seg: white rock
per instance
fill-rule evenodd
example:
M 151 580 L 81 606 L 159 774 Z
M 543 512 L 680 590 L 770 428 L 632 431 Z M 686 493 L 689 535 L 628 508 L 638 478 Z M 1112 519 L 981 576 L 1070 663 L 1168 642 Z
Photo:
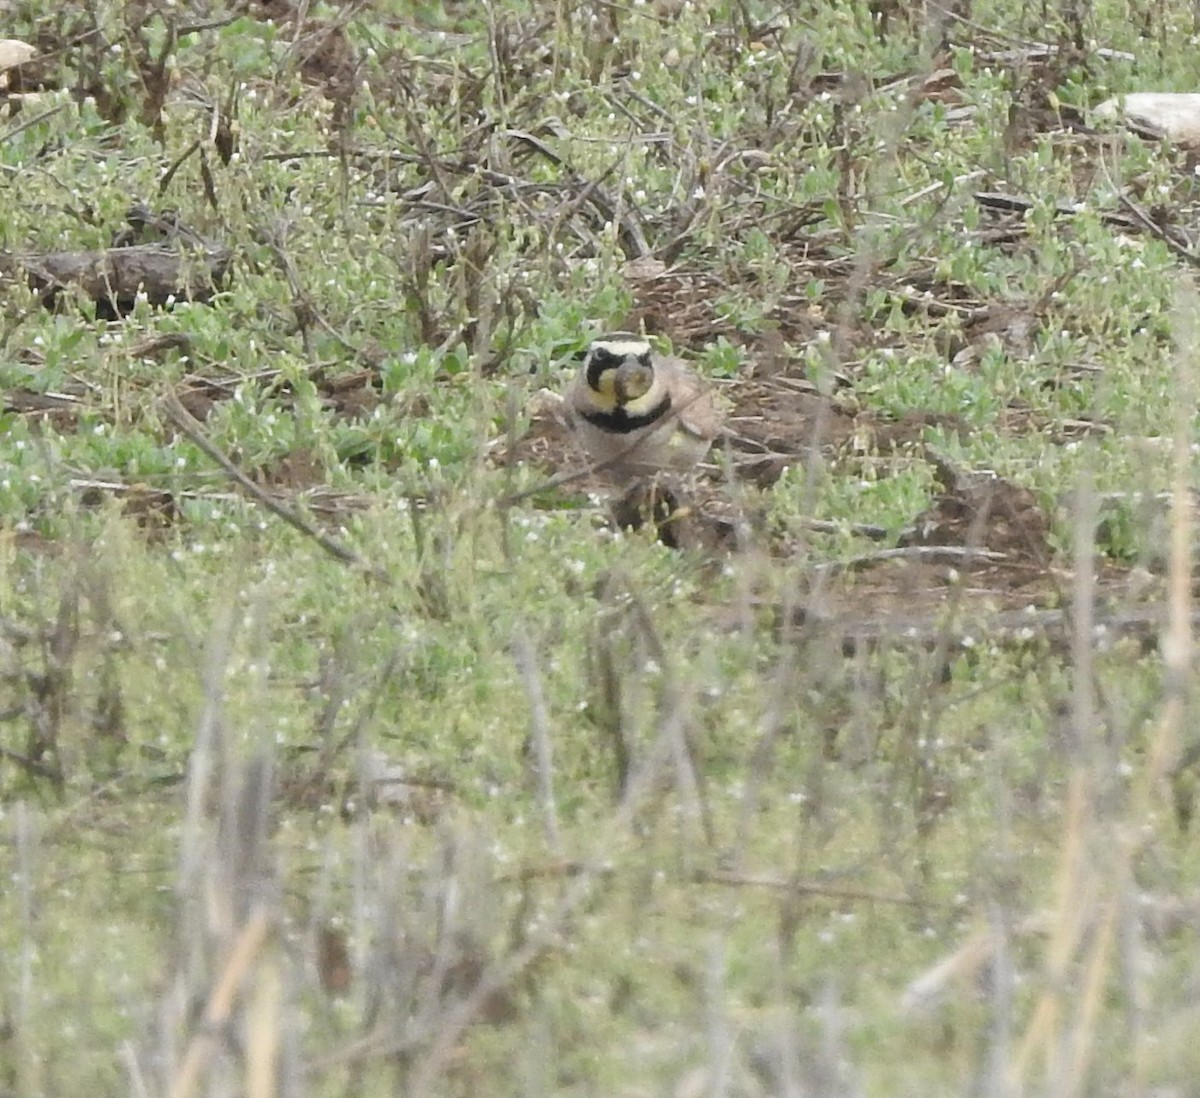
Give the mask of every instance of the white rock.
M 1180 145 L 1200 146 L 1200 93 L 1161 93 L 1145 92 L 1112 98 L 1100 104 L 1092 113 L 1096 119 L 1116 119 L 1123 116 L 1132 122 L 1156 129 Z
M 31 59 L 37 52 L 36 48 L 20 40 L 0 39 L 0 72 L 21 64 Z

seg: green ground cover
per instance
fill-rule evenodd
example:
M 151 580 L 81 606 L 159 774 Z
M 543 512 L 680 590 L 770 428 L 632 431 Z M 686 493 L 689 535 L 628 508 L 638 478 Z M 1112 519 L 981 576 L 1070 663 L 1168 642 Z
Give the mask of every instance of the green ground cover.
M 1197 29 L 1190 6 L 980 4 L 958 13 L 888 4 L 550 3 L 312 5 L 33 5 L 16 0 L 2 32 L 42 51 L 0 130 L 0 393 L 0 1094 L 609 1095 L 1194 1094 L 1200 1069 L 1191 661 L 1185 519 L 1194 462 L 1194 167 L 1186 149 L 1087 124 L 1086 109 L 1123 90 L 1190 90 Z M 650 529 L 616 530 L 596 493 L 550 479 L 578 458 L 560 439 L 527 451 L 541 387 L 561 391 L 592 334 L 639 325 L 713 379 L 737 434 L 703 477 L 703 521 L 731 506 L 737 536 L 669 547 Z M 110 248 L 137 202 L 229 252 L 228 279 L 195 300 L 113 302 L 71 285 L 47 308 L 28 257 Z M 992 551 L 987 567 L 920 553 L 911 531 L 931 519 Z M 968 507 L 979 477 L 1002 487 L 1024 518 Z M 193 237 L 180 290 L 204 285 Z

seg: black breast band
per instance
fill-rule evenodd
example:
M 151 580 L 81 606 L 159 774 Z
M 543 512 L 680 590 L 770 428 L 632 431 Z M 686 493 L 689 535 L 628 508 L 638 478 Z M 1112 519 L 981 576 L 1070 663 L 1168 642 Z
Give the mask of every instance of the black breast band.
M 671 398 L 667 395 L 652 411 L 638 415 L 631 415 L 623 405 L 610 412 L 589 411 L 581 413 L 583 419 L 599 429 L 616 434 L 627 434 L 652 425 L 662 419 L 671 409 Z

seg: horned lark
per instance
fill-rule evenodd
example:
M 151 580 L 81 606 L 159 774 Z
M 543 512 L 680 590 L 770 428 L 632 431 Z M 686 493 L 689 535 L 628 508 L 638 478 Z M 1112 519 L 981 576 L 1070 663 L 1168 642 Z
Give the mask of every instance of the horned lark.
M 594 462 L 616 479 L 631 479 L 666 472 L 683 473 L 692 469 L 706 454 L 721 428 L 721 415 L 713 396 L 696 374 L 681 359 L 655 355 L 648 341 L 635 335 L 621 332 L 595 339 L 583 355 L 581 368 L 567 399 L 574 432 Z

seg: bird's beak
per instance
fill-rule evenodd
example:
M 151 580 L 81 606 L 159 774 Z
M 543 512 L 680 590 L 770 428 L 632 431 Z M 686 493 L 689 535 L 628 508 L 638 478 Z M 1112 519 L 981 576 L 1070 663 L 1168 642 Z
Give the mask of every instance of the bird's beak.
M 614 390 L 619 403 L 627 403 L 643 396 L 651 389 L 654 379 L 654 373 L 651 367 L 636 360 L 627 360 L 618 368 L 614 381 Z

